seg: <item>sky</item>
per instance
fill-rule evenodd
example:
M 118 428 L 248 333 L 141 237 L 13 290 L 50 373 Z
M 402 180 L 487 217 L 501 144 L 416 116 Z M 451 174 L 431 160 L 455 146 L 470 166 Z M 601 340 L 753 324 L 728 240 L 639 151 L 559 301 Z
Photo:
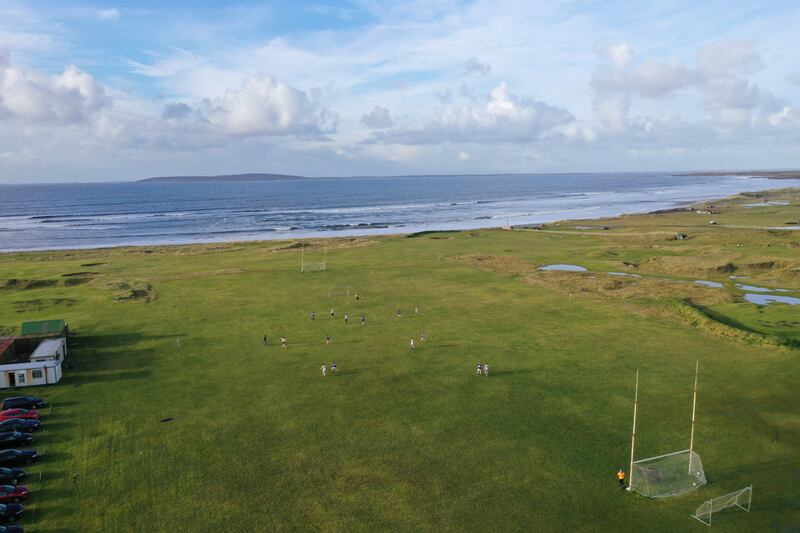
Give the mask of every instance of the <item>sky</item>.
M 795 0 L 759 2 L 728 0 L 681 1 L 509 0 L 343 1 L 258 1 L 218 2 L 207 0 L 74 3 L 68 1 L 0 0 L 0 183 L 131 180 L 164 175 L 205 175 L 260 172 L 318 176 L 800 168 L 800 3 Z

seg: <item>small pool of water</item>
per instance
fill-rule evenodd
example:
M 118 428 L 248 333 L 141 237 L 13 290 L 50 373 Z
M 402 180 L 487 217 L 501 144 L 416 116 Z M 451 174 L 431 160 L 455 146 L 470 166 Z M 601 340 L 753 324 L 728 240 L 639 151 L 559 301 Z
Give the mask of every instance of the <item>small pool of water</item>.
M 723 284 L 718 282 L 703 280 L 696 280 L 695 279 L 694 284 L 701 285 L 713 288 L 723 288 Z
M 632 273 L 620 272 L 607 272 L 607 274 L 615 276 L 620 276 L 637 277 L 637 278 L 641 277 L 640 275 Z
M 781 206 L 790 205 L 790 202 L 786 201 L 765 201 L 765 202 L 746 204 L 743 205 L 743 207 L 748 208 L 760 207 L 773 206 Z
M 762 305 L 767 305 L 771 303 L 783 303 L 791 305 L 800 305 L 800 298 L 798 298 L 787 296 L 781 296 L 761 294 L 751 294 L 749 293 L 744 295 L 745 300 L 751 303 Z
M 730 274 L 729 279 L 749 279 L 752 277 L 748 276 L 739 276 L 731 275 Z
M 581 266 L 576 265 L 564 264 L 553 264 L 539 267 L 539 270 L 546 271 L 567 271 L 584 272 L 588 270 Z
M 736 287 L 741 290 L 746 291 L 766 293 L 771 292 L 775 292 L 775 290 L 769 288 L 749 285 L 740 284 L 736 284 Z

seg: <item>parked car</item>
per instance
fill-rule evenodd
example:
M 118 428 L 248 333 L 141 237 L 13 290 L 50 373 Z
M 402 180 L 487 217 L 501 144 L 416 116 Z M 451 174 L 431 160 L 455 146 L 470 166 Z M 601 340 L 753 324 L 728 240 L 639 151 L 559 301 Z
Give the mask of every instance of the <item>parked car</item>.
M 16 408 L 14 409 L 9 409 L 0 411 L 0 420 L 10 419 L 14 418 L 25 419 L 40 419 L 40 414 L 39 410 Z
M 0 466 L 8 467 L 25 464 L 30 464 L 39 460 L 40 456 L 36 450 L 28 450 L 7 449 L 0 451 Z
M 33 443 L 35 439 L 32 434 L 15 431 L 6 431 L 4 432 L 0 432 L 0 447 L 8 446 L 25 445 Z
M 27 486 L 13 485 L 0 485 L 0 503 L 12 502 L 17 503 L 22 500 L 27 498 L 30 492 Z
M 12 503 L 8 504 L 0 504 L 0 521 L 8 522 L 9 521 L 15 521 L 22 517 L 23 510 L 23 506 L 21 504 Z
M 16 484 L 20 481 L 26 476 L 26 472 L 24 470 L 17 468 L 0 467 L 0 484 Z
M 25 419 L 14 418 L 0 421 L 0 432 L 10 431 L 29 432 L 38 430 L 41 426 L 41 421 L 34 419 Z
M 19 526 L 14 525 L 10 525 L 4 526 L 5 525 L 0 525 L 0 533 L 24 533 L 24 528 Z
M 2 405 L 3 410 L 15 408 L 32 409 L 39 409 L 46 406 L 46 401 L 40 398 L 29 396 L 20 396 L 16 397 L 10 397 L 3 400 Z

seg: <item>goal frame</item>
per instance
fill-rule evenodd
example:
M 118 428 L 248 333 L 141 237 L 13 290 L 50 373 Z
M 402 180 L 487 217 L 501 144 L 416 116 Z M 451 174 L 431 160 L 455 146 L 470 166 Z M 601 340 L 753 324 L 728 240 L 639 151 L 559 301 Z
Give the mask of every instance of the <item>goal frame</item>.
M 711 520 L 714 512 L 719 512 L 732 507 L 738 507 L 746 512 L 750 512 L 752 497 L 752 484 L 747 487 L 707 500 L 697 508 L 699 509 L 704 505 L 709 504 L 708 517 L 708 521 L 698 516 L 697 509 L 691 517 L 706 525 L 711 526 Z M 733 505 L 726 505 L 714 511 L 714 500 L 718 500 L 735 495 L 736 495 Z M 739 497 L 747 493 L 747 506 L 740 505 L 739 501 Z
M 666 457 L 685 453 L 689 452 L 689 462 L 688 473 L 692 473 L 692 461 L 694 450 L 694 444 L 696 420 L 697 389 L 699 370 L 699 360 L 696 360 L 695 375 L 693 390 L 692 413 L 691 418 L 690 445 L 688 449 L 646 458 L 635 461 L 636 427 L 638 408 L 639 370 L 636 371 L 635 388 L 632 429 L 628 484 L 627 491 L 633 491 L 634 468 L 634 464 L 641 463 Z
M 323 246 L 323 260 L 320 264 L 320 262 L 309 263 L 309 265 L 316 265 L 322 268 L 315 268 L 307 267 L 304 258 L 304 253 L 306 246 L 304 242 L 301 248 L 301 266 L 300 271 L 301 273 L 312 272 L 327 271 L 327 263 L 326 259 L 327 253 L 327 246 Z

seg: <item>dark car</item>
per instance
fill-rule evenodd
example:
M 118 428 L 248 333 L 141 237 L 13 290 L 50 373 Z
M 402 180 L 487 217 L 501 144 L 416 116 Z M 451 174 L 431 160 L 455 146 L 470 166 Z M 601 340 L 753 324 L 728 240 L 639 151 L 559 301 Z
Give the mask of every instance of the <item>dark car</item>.
M 24 470 L 17 468 L 0 467 L 0 484 L 16 484 L 24 478 L 25 478 L 26 474 Z
M 0 421 L 0 432 L 11 431 L 30 432 L 38 430 L 41 426 L 41 422 L 39 420 L 31 419 L 23 419 L 15 418 Z
M 6 431 L 4 432 L 0 432 L 0 447 L 22 445 L 30 444 L 34 442 L 35 438 L 31 434 L 14 431 Z
M 15 521 L 22 517 L 23 510 L 23 506 L 19 504 L 13 503 L 8 504 L 0 504 L 0 521 L 8 522 L 9 521 Z
M 40 456 L 36 450 L 28 450 L 6 449 L 1 451 L 0 452 L 0 466 L 10 467 L 11 466 L 26 464 L 30 464 L 38 460 Z
M 0 525 L 0 533 L 24 533 L 24 528 L 14 525 L 10 525 L 6 526 Z
M 16 485 L 0 485 L 0 502 L 5 503 L 10 502 L 17 503 L 22 500 L 27 498 L 29 496 L 30 492 L 27 486 Z
M 28 396 L 19 396 L 17 397 L 11 397 L 7 398 L 3 401 L 1 406 L 3 410 L 16 408 L 31 409 L 39 409 L 46 406 L 45 400 L 36 397 Z

